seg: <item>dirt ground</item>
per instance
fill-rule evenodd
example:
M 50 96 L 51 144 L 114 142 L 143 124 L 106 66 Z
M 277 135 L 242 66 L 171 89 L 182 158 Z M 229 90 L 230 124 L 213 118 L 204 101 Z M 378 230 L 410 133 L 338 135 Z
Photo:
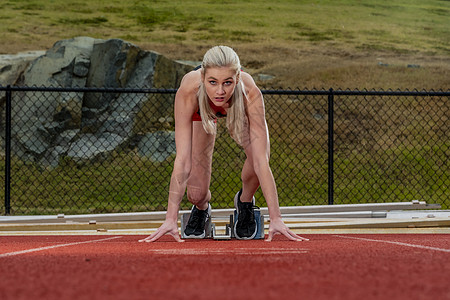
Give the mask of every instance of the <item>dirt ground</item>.
M 299 49 L 295 44 L 290 45 L 254 44 L 243 43 L 243 44 L 230 45 L 238 52 L 243 66 L 246 71 L 253 75 L 259 86 L 264 89 L 276 88 L 327 89 L 389 89 L 448 90 L 450 86 L 450 57 L 441 55 L 429 55 L 425 53 L 405 53 L 366 51 L 350 49 L 339 47 L 307 46 Z M 149 43 L 136 43 L 140 48 L 156 51 L 172 59 L 200 61 L 203 55 L 210 45 L 165 44 Z M 46 50 L 52 46 L 52 41 L 42 41 L 28 42 L 17 40 L 15 42 L 2 46 L 2 52 L 11 54 L 24 51 L 35 50 Z M 265 79 L 259 74 L 272 75 L 273 79 Z
M 274 88 L 327 89 L 331 88 L 336 89 L 419 89 L 448 90 L 450 86 L 450 57 L 431 55 L 418 53 L 398 54 L 400 53 L 359 51 L 335 48 L 307 47 L 300 49 L 287 45 L 280 46 L 268 45 L 253 45 L 245 44 L 234 47 L 241 59 L 241 63 L 246 71 L 253 75 L 258 84 L 263 88 Z M 208 47 L 177 45 L 150 45 L 142 44 L 142 48 L 159 52 L 173 59 L 201 60 L 202 56 Z M 272 80 L 260 80 L 259 74 L 265 74 L 275 76 Z

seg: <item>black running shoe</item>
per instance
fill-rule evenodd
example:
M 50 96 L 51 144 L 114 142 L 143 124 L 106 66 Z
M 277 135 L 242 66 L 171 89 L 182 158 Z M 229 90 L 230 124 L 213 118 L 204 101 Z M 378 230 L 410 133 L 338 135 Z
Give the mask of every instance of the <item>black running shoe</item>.
M 200 239 L 205 238 L 206 233 L 205 232 L 205 225 L 211 214 L 211 207 L 208 203 L 208 208 L 205 210 L 200 210 L 195 206 L 193 206 L 190 217 L 184 231 L 186 238 L 196 238 Z
M 237 211 L 237 219 L 235 223 L 234 230 L 235 237 L 238 239 L 252 239 L 256 236 L 257 230 L 257 224 L 254 215 L 254 209 L 259 207 L 255 207 L 255 199 L 253 196 L 252 202 L 240 202 L 241 190 L 235 196 L 234 201 L 235 207 Z

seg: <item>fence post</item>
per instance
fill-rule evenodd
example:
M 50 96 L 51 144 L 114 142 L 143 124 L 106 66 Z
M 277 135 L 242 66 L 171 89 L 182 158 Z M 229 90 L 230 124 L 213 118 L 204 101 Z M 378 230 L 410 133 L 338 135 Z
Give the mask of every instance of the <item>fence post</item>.
M 10 200 L 11 166 L 11 116 L 12 98 L 11 87 L 12 86 L 8 85 L 6 91 L 6 99 L 5 116 L 6 120 L 5 129 L 5 214 L 8 215 L 10 214 L 11 206 Z
M 328 205 L 334 204 L 334 96 L 333 89 L 330 87 L 328 97 Z

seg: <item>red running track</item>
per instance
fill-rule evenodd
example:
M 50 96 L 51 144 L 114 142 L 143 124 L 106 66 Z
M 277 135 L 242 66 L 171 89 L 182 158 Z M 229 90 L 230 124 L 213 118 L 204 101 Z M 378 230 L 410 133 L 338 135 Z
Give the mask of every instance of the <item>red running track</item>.
M 270 243 L 261 240 L 243 241 L 221 241 L 205 240 L 177 243 L 167 236 L 157 243 L 137 243 L 143 236 L 0 236 L 0 300 L 39 299 L 184 299 L 284 299 L 450 299 L 450 235 L 306 235 L 312 240 L 305 242 L 290 242 L 281 237 Z

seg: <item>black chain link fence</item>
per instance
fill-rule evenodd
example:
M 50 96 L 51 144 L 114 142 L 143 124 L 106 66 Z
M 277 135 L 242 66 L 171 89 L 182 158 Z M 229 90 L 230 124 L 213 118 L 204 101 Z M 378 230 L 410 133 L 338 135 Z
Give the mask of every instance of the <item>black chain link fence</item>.
M 1 180 L 5 185 L 1 196 L 2 214 L 69 214 L 152 211 L 166 209 L 170 178 L 175 156 L 173 113 L 173 101 L 176 90 L 66 88 L 0 87 L 1 119 Z M 450 151 L 449 92 L 436 91 L 400 91 L 266 90 L 264 94 L 267 120 L 271 139 L 271 167 L 278 186 L 280 206 L 391 202 L 418 200 L 441 204 L 444 209 L 450 207 L 450 182 L 449 161 Z M 245 157 L 243 152 L 228 135 L 222 118 L 218 123 L 218 132 L 213 159 L 213 169 L 211 187 L 213 208 L 232 208 L 234 194 L 241 188 L 240 173 Z M 262 193 L 259 189 L 256 195 L 257 205 L 266 206 Z M 190 205 L 186 199 L 182 203 L 182 209 L 189 209 Z

